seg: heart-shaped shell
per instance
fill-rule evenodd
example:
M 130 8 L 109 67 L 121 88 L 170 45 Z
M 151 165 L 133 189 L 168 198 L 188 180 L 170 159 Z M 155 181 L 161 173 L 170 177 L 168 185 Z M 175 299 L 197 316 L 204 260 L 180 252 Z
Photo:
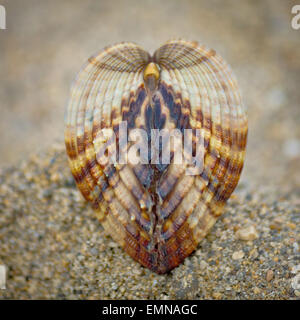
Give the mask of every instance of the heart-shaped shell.
M 121 43 L 105 49 L 97 55 L 91 57 L 78 75 L 72 87 L 70 99 L 65 117 L 65 142 L 71 170 L 77 185 L 86 200 L 91 202 L 103 226 L 131 257 L 138 261 L 144 266 L 158 273 L 164 273 L 177 266 L 196 249 L 199 242 L 208 232 L 222 212 L 223 206 L 237 185 L 243 165 L 247 136 L 247 119 L 235 78 L 229 67 L 217 53 L 193 42 L 174 40 L 166 43 L 151 56 L 135 43 Z M 186 175 L 186 164 L 176 164 L 173 157 L 169 165 L 146 163 L 119 163 L 115 160 L 106 164 L 101 161 L 104 149 L 109 147 L 108 138 L 104 140 L 100 130 L 112 128 L 119 142 L 122 136 L 118 125 L 122 122 L 127 124 L 127 135 L 137 128 L 145 129 L 149 134 L 152 129 L 201 129 L 204 137 L 203 170 L 195 175 Z M 120 146 L 119 151 L 124 152 L 124 147 Z

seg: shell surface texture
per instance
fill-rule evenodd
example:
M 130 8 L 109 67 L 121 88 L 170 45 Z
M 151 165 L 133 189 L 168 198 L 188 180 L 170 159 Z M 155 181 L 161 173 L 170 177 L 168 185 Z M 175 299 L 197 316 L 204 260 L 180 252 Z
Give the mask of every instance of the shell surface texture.
M 196 249 L 198 244 L 206 235 L 222 212 L 226 201 L 236 187 L 243 167 L 247 137 L 247 118 L 235 77 L 227 63 L 214 51 L 196 43 L 182 40 L 172 40 L 160 47 L 152 56 L 134 43 L 122 43 L 106 48 L 98 54 L 90 58 L 74 80 L 65 116 L 65 141 L 69 164 L 77 185 L 86 200 L 90 202 L 104 228 L 112 237 L 132 258 L 156 273 L 165 273 L 177 266 Z M 177 148 L 175 142 L 169 144 L 170 162 L 165 164 L 161 159 L 166 145 L 152 133 L 162 129 L 191 132 L 192 154 L 194 161 L 198 154 L 202 161 L 201 169 L 193 174 L 187 174 L 188 162 L 176 162 L 174 154 L 185 153 L 185 149 Z M 135 147 L 137 128 L 146 133 L 139 142 L 139 147 L 149 147 L 150 152 L 143 152 L 148 148 L 132 149 L 138 152 L 128 152 L 130 147 Z M 201 152 L 194 154 L 201 139 Z M 202 138 L 195 134 L 199 128 Z

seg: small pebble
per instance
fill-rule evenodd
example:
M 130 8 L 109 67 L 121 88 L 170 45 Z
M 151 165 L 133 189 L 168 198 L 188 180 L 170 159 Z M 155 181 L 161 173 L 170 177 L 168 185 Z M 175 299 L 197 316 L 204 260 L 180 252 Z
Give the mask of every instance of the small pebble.
M 203 260 L 201 260 L 200 265 L 200 269 L 203 270 L 207 269 L 208 265 L 208 263 L 207 263 Z
M 110 241 L 108 244 L 109 247 L 112 248 L 116 248 L 120 246 L 115 242 L 111 241 Z
M 299 246 L 297 242 L 294 242 L 293 245 L 293 250 L 295 254 L 297 254 L 299 250 Z
M 244 257 L 244 253 L 241 249 L 240 251 L 235 251 L 232 255 L 232 259 L 235 260 L 239 260 L 243 258 Z
M 124 293 L 126 289 L 124 289 L 126 288 L 122 286 L 121 288 L 120 286 L 120 292 L 123 293 Z
M 293 274 L 297 274 L 299 272 L 300 274 L 300 264 L 299 264 L 295 266 L 294 265 L 291 271 Z
M 291 285 L 294 290 L 300 290 L 300 273 L 298 274 L 294 277 L 293 277 L 291 281 Z
M 296 228 L 296 224 L 291 222 L 288 222 L 287 225 L 290 229 L 295 230 Z
M 236 231 L 236 235 L 238 239 L 246 241 L 253 240 L 257 239 L 258 237 L 258 233 L 253 225 L 251 225 L 251 226 L 240 229 Z
M 218 299 L 218 300 L 222 298 L 222 294 L 219 292 L 214 292 L 212 295 L 214 299 Z
M 254 294 L 258 295 L 256 294 L 260 294 L 260 289 L 258 287 L 254 287 L 254 288 L 253 290 Z
M 254 259 L 256 259 L 257 258 L 259 254 L 257 248 L 255 248 L 250 251 L 249 256 L 253 258 Z
M 273 279 L 274 275 L 274 271 L 272 270 L 268 270 L 266 276 L 266 280 L 269 282 Z
M 272 230 L 275 230 L 280 231 L 282 229 L 283 223 L 283 219 L 279 217 L 277 217 L 277 219 L 276 217 L 270 225 L 270 229 Z
M 6 285 L 6 267 L 4 265 L 0 265 L 0 290 L 5 289 Z

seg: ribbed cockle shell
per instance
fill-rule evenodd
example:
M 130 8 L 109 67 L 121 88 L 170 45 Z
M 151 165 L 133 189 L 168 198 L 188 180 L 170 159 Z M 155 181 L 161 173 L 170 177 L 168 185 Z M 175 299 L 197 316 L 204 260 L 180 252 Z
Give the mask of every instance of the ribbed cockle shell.
M 210 50 L 193 42 L 174 40 L 163 45 L 151 56 L 138 45 L 131 43 L 122 43 L 107 48 L 91 58 L 79 73 L 73 85 L 65 119 L 65 142 L 71 170 L 79 189 L 87 201 L 91 202 L 103 226 L 131 257 L 146 267 L 158 273 L 164 273 L 177 266 L 196 249 L 199 242 L 207 233 L 221 214 L 225 203 L 237 185 L 243 165 L 247 136 L 247 119 L 235 78 L 227 64 L 214 50 Z M 144 146 L 151 146 L 155 136 L 151 135 L 152 129 L 165 130 L 179 129 L 179 133 L 191 128 L 193 155 L 197 144 L 201 139 L 195 133 L 195 129 L 200 129 L 203 137 L 201 146 L 203 166 L 196 174 L 187 174 L 188 163 L 176 163 L 174 156 L 177 150 L 175 142 L 170 149 L 170 163 L 152 162 L 153 153 L 137 153 L 138 162 L 120 160 L 133 142 L 129 139 L 137 128 L 142 129 L 148 134 L 143 142 Z M 164 148 L 161 141 L 155 151 L 161 156 Z M 117 142 L 117 153 L 113 151 L 113 133 Z M 121 131 L 120 124 L 126 124 L 125 131 Z M 103 134 L 103 128 L 109 131 L 110 135 Z

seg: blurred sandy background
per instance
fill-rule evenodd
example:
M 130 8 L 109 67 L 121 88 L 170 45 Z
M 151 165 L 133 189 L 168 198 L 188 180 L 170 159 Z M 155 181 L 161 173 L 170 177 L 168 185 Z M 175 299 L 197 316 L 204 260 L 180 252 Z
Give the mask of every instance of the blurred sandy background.
M 53 0 L 5 0 L 1 2 L 7 9 L 7 31 L 0 30 L 0 167 L 15 164 L 30 153 L 45 149 L 55 141 L 63 142 L 63 118 L 65 106 L 68 98 L 71 81 L 87 58 L 105 46 L 121 41 L 134 41 L 152 52 L 169 38 L 179 37 L 199 41 L 216 50 L 230 63 L 238 78 L 249 113 L 249 138 L 246 171 L 256 181 L 279 183 L 284 179 L 299 180 L 300 132 L 300 104 L 300 31 L 293 30 L 291 26 L 291 8 L 297 2 L 284 0 L 270 1 L 194 1 L 166 0 L 162 1 L 150 0 L 137 1 Z

